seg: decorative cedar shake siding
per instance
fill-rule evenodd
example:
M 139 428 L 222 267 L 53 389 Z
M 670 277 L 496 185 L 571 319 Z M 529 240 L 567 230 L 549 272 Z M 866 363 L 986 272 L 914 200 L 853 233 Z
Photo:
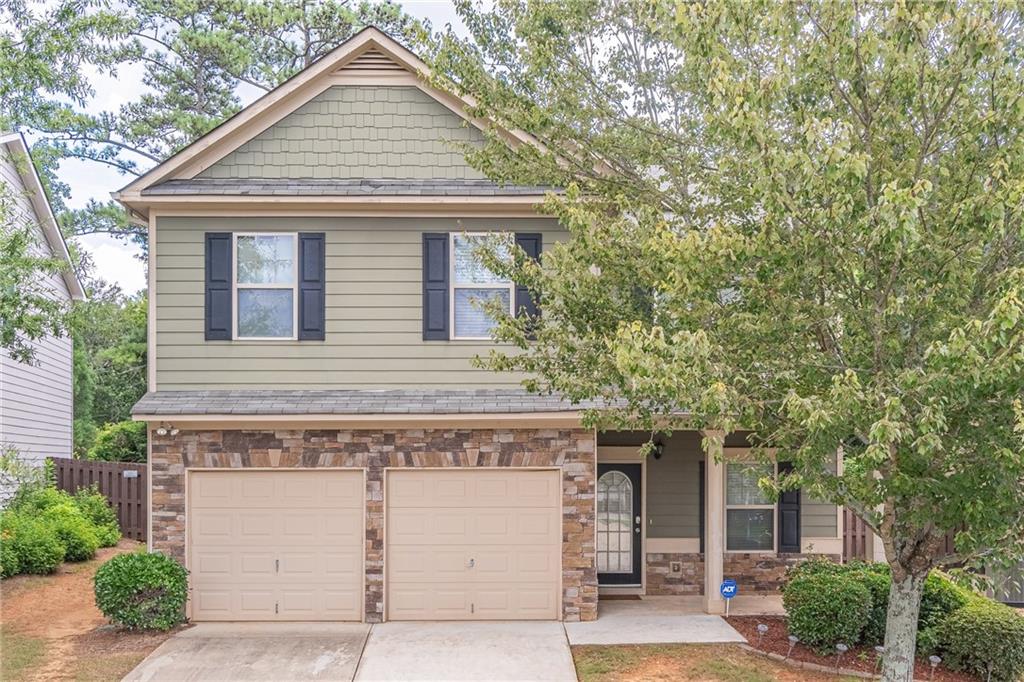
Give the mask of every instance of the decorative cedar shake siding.
M 185 479 L 188 468 L 366 468 L 365 621 L 381 622 L 384 614 L 384 519 L 383 478 L 385 468 L 419 467 L 559 467 L 562 472 L 563 509 L 562 532 L 562 617 L 566 621 L 595 620 L 598 600 L 594 522 L 595 514 L 596 452 L 593 432 L 579 429 L 471 429 L 311 430 L 181 430 L 177 436 L 161 436 L 151 429 L 152 547 L 185 562 L 186 518 Z

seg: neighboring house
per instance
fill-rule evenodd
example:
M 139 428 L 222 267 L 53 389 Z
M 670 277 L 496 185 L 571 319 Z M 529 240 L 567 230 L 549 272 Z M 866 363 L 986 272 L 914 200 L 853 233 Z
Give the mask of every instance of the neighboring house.
M 21 461 L 37 464 L 49 457 L 72 457 L 73 392 L 72 379 L 72 342 L 70 336 L 46 337 L 36 344 L 35 362 L 31 364 L 16 362 L 0 349 L 0 448 L 15 448 Z M 68 249 L 51 210 L 43 187 L 32 163 L 26 143 L 20 133 L 0 133 L 0 180 L 4 187 L 4 200 L 14 203 L 13 225 L 4 224 L 0 229 L 32 225 L 40 254 L 65 259 L 69 267 L 59 275 L 50 276 L 45 284 L 53 296 L 65 301 L 84 300 L 84 291 L 72 268 Z M 0 506 L 14 490 L 11 481 L 0 481 Z
M 553 219 L 537 214 L 543 188 L 496 186 L 468 165 L 452 141 L 480 142 L 482 121 L 466 119 L 464 101 L 425 85 L 426 65 L 379 30 L 367 29 L 165 162 L 114 195 L 150 228 L 150 388 L 133 413 L 150 424 L 150 546 L 185 562 L 191 574 L 190 616 L 196 620 L 595 619 L 601 594 L 704 595 L 708 612 L 724 610 L 718 587 L 724 575 L 738 579 L 742 593 L 776 590 L 786 566 L 805 554 L 842 555 L 840 510 L 794 491 L 772 505 L 756 487 L 766 468 L 744 463 L 747 448 L 740 433 L 726 439 L 729 464 L 705 463 L 698 432 L 681 432 L 665 440 L 659 454 L 640 461 L 641 433 L 598 433 L 581 427 L 579 409 L 555 398 L 525 394 L 515 376 L 491 374 L 471 366 L 471 357 L 490 350 L 490 320 L 470 303 L 474 297 L 498 297 L 515 310 L 532 307 L 526 291 L 492 276 L 471 258 L 474 233 L 506 232 L 533 255 L 569 235 Z M 534 143 L 520 131 L 499 131 L 512 144 Z

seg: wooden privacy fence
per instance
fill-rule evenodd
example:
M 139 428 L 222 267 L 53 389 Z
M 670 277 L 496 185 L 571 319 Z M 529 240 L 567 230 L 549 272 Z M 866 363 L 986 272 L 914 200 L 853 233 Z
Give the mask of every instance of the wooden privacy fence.
M 146 464 L 82 460 L 66 458 L 51 458 L 55 471 L 57 488 L 74 494 L 78 489 L 96 484 L 100 492 L 105 495 L 116 513 L 123 536 L 140 541 L 146 541 L 147 477 L 147 468 Z
M 849 509 L 844 507 L 843 512 L 844 521 L 843 546 L 843 561 L 849 561 L 857 559 L 868 560 L 868 545 L 872 540 L 872 534 L 864 522 Z

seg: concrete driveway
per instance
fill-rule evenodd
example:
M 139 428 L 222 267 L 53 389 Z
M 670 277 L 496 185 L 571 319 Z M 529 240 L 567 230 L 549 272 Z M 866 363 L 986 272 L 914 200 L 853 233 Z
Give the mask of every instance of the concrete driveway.
M 561 622 L 429 622 L 425 623 L 389 623 L 371 626 L 363 624 L 205 623 L 181 632 L 165 642 L 123 679 L 133 682 L 245 681 L 280 682 L 307 680 L 539 680 L 574 682 L 576 678 L 573 661 Z
M 370 628 L 367 624 L 271 623 L 201 623 L 168 639 L 123 679 L 134 682 L 247 681 L 352 680 Z
M 562 624 L 558 622 L 399 622 L 374 625 L 355 679 L 360 682 L 404 680 L 518 680 L 546 680 L 552 682 L 575 682 L 577 678 L 572 657 Z

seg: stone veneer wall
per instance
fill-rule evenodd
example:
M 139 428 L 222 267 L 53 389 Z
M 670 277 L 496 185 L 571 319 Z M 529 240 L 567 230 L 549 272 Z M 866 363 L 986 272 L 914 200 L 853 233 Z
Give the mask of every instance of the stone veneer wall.
M 283 430 L 253 431 L 225 430 L 181 431 L 175 436 L 159 436 L 151 430 L 152 548 L 185 562 L 186 516 L 185 479 L 188 468 L 284 468 L 350 467 L 366 469 L 365 617 L 368 623 L 383 620 L 384 574 L 384 520 L 383 475 L 385 468 L 420 467 L 558 467 L 562 469 L 563 491 L 562 553 L 562 615 L 566 621 L 596 620 L 598 595 L 594 526 L 595 510 L 596 450 L 593 432 L 583 430 L 499 429 L 399 429 L 391 430 Z
M 658 596 L 671 595 L 703 595 L 704 579 L 704 564 L 703 555 L 699 553 L 648 553 L 646 557 L 647 561 L 645 594 Z M 671 573 L 671 562 L 680 562 L 682 571 L 678 574 Z
M 814 557 L 824 557 L 839 563 L 842 558 L 838 555 L 807 554 L 799 553 L 786 554 L 742 553 L 726 553 L 724 560 L 724 575 L 737 580 L 740 593 L 768 593 L 777 592 L 781 589 L 787 568 L 801 561 Z
M 787 568 L 803 560 L 814 557 L 824 557 L 840 563 L 841 557 L 837 555 L 797 554 L 727 553 L 724 558 L 724 575 L 737 581 L 741 594 L 774 593 L 781 589 Z M 698 553 L 680 554 L 647 553 L 646 594 L 659 596 L 666 595 L 702 595 L 704 584 L 704 555 Z M 670 564 L 677 561 L 681 563 L 682 574 L 670 573 Z

